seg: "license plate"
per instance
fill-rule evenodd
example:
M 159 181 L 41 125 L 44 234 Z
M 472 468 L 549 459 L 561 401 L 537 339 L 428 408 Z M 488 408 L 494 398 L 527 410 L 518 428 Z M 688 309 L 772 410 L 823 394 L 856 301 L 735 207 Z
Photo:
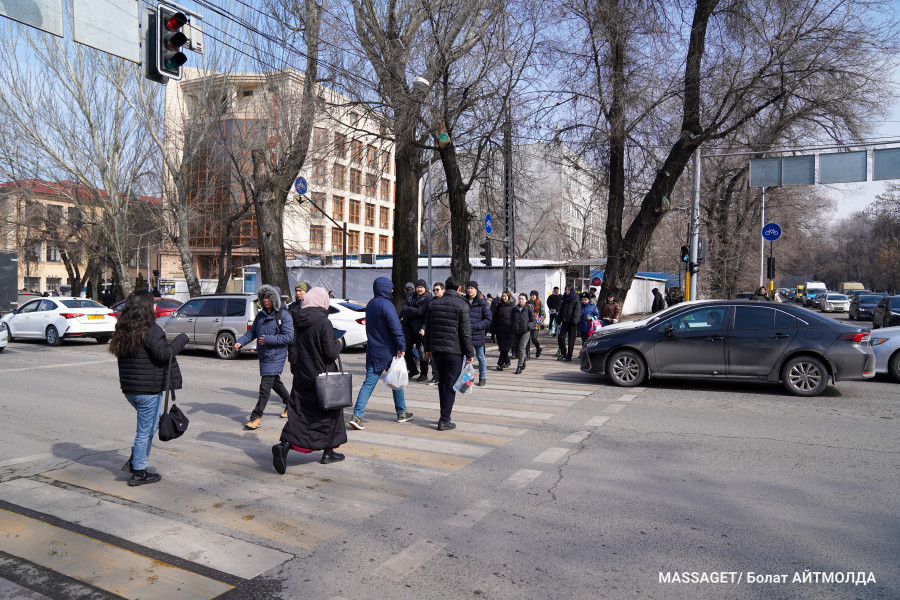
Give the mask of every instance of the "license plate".
M 88 315 L 88 319 L 90 320 L 97 319 L 101 320 L 105 318 L 104 315 Z

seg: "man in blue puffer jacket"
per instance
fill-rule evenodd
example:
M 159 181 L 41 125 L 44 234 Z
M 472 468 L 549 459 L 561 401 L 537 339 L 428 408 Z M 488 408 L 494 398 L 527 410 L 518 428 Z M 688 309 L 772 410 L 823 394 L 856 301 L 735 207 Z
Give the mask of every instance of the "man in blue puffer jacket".
M 262 285 L 258 290 L 258 299 L 262 308 L 257 314 L 250 329 L 234 343 L 235 352 L 245 344 L 257 338 L 257 350 L 261 379 L 258 401 L 245 428 L 253 430 L 260 427 L 263 412 L 273 389 L 281 398 L 285 405 L 281 418 L 287 418 L 287 403 L 290 395 L 280 378 L 288 353 L 288 345 L 293 342 L 294 333 L 293 320 L 289 313 L 283 309 L 279 288 L 269 285 Z
M 391 280 L 385 277 L 378 277 L 373 283 L 374 298 L 366 304 L 365 318 L 367 338 L 366 353 L 366 377 L 359 391 L 349 426 L 358 430 L 365 429 L 363 417 L 367 403 L 382 373 L 389 368 L 394 357 L 403 358 L 406 341 L 397 313 L 392 301 L 393 287 Z M 398 422 L 407 422 L 414 416 L 406 410 L 404 389 L 392 390 L 395 410 Z

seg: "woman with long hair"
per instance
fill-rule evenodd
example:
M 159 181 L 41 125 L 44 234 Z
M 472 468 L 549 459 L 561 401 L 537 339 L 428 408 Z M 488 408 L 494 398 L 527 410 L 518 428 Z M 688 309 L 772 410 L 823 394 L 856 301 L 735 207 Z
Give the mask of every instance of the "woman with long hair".
M 163 395 L 166 385 L 168 364 L 171 356 L 173 389 L 181 389 L 182 377 L 175 357 L 190 339 L 183 332 L 168 344 L 164 330 L 155 323 L 155 301 L 152 293 L 146 290 L 138 290 L 127 297 L 109 346 L 109 352 L 117 357 L 120 384 L 123 394 L 137 412 L 137 427 L 131 456 L 122 469 L 132 473 L 127 485 L 132 486 L 154 483 L 162 479 L 158 473 L 147 473 L 146 468 L 153 437 L 158 427 Z

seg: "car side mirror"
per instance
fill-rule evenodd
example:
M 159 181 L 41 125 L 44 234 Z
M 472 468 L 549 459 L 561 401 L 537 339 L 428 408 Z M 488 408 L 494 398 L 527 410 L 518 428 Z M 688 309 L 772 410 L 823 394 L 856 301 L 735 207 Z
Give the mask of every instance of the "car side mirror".
M 10 312 L 12 314 L 16 314 L 18 313 L 18 309 L 17 308 L 15 309 L 11 309 Z
M 672 323 L 671 322 L 666 324 L 663 330 L 663 332 L 666 337 L 674 337 L 674 327 Z

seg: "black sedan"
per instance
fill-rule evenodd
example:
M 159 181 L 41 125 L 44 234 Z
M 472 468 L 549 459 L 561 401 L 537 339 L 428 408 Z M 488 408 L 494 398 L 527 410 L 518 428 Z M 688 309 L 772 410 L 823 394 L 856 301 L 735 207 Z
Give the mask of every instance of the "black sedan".
M 830 380 L 863 379 L 874 377 L 875 356 L 869 343 L 871 330 L 838 322 L 803 308 L 783 303 L 773 304 L 748 301 L 706 301 L 694 303 L 648 320 L 637 326 L 599 332 L 588 341 L 580 355 L 581 371 L 608 375 L 613 384 L 626 387 L 637 386 L 648 377 L 679 377 L 781 382 L 789 393 L 800 396 L 814 396 L 822 393 Z
M 888 327 L 900 325 L 900 294 L 893 296 L 884 296 L 873 309 L 872 316 L 873 328 Z
M 849 319 L 867 320 L 871 319 L 875 307 L 885 295 L 881 294 L 871 294 L 855 295 L 851 298 L 849 310 Z

